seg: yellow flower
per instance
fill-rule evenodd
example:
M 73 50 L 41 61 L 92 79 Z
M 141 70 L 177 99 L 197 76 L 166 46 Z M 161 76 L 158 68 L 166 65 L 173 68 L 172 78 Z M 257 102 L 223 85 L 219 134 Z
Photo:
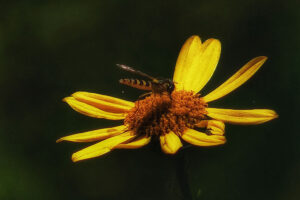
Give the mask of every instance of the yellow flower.
M 171 93 L 152 94 L 144 99 L 136 101 L 135 103 L 104 95 L 85 92 L 77 92 L 64 99 L 74 110 L 88 116 L 98 118 L 103 118 L 111 120 L 124 120 L 122 125 L 110 128 L 100 129 L 71 135 L 60 138 L 57 142 L 63 141 L 80 142 L 88 142 L 101 141 L 73 154 L 72 159 L 74 162 L 99 156 L 107 153 L 114 149 L 132 149 L 139 148 L 149 143 L 152 137 L 159 137 L 162 150 L 168 154 L 175 154 L 182 146 L 182 140 L 194 145 L 201 146 L 212 146 L 224 144 L 226 141 L 224 134 L 225 127 L 224 122 L 235 124 L 258 124 L 266 122 L 275 118 L 278 116 L 275 111 L 266 109 L 238 110 L 228 109 L 212 108 L 208 107 L 208 103 L 218 99 L 226 95 L 240 86 L 250 78 L 262 65 L 266 61 L 267 57 L 262 56 L 254 58 L 247 63 L 230 78 L 217 88 L 202 98 L 199 92 L 210 79 L 214 72 L 218 62 L 221 50 L 221 45 L 218 39 L 208 39 L 203 44 L 198 36 L 192 36 L 186 41 L 181 50 L 177 61 L 173 78 L 175 85 L 175 90 Z

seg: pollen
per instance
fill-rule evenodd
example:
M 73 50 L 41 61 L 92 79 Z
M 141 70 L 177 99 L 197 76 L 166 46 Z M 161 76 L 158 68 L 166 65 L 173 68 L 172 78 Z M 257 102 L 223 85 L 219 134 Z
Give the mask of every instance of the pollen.
M 206 112 L 207 105 L 203 99 L 201 98 L 199 94 L 195 94 L 191 91 L 192 92 L 184 91 L 175 91 L 171 94 L 167 93 L 161 93 L 157 94 L 153 93 L 149 96 L 144 99 L 136 101 L 134 107 L 128 112 L 123 124 L 127 125 L 129 130 L 135 132 L 133 133 L 137 135 L 144 134 L 152 136 L 153 135 L 162 135 L 168 133 L 172 130 L 175 134 L 180 135 L 187 128 L 192 128 L 198 123 L 202 120 L 206 119 L 207 110 Z

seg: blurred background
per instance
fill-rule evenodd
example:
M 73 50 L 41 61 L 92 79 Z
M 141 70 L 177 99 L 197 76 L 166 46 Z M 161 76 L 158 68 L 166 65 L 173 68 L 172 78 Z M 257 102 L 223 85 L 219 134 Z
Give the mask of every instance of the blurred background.
M 295 124 L 299 121 L 299 76 L 300 14 L 298 1 L 247 0 L 173 1 L 133 1 L 129 0 L 77 1 L 31 1 L 0 1 L 0 86 L 1 90 L 0 107 L 0 199 L 60 200 L 67 199 L 77 200 L 116 199 L 187 199 L 200 200 L 229 199 L 256 199 L 289 200 L 300 199 L 300 134 Z M 55 140 L 69 134 L 117 125 L 122 122 L 90 118 L 77 113 L 61 100 L 76 91 L 89 91 L 113 96 L 134 101 L 144 92 L 118 84 L 118 79 L 133 76 L 122 71 L 114 65 L 120 63 L 133 66 L 156 77 L 172 78 L 176 59 L 182 44 L 190 35 L 200 35 L 203 41 L 209 38 L 218 38 L 222 44 L 222 53 L 216 72 L 201 94 L 205 94 L 214 89 L 252 58 L 263 55 L 270 57 L 262 68 L 244 85 L 225 97 L 210 104 L 211 107 L 233 108 L 238 109 L 267 108 L 277 110 L 279 118 L 264 124 L 253 126 L 226 125 L 227 142 L 224 146 L 208 148 L 193 147 L 184 149 L 175 156 L 167 156 L 161 152 L 158 142 L 154 141 L 145 148 L 134 150 L 116 150 L 106 156 L 77 163 L 72 163 L 70 154 L 90 144 L 64 143 L 55 144 Z

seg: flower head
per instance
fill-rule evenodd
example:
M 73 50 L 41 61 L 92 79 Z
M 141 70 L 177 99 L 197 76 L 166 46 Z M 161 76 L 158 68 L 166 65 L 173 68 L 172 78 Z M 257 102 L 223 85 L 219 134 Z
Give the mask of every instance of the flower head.
M 80 133 L 67 136 L 61 138 L 56 141 L 88 142 L 101 141 L 73 154 L 72 159 L 74 162 L 99 156 L 107 153 L 114 149 L 132 149 L 139 148 L 149 143 L 152 137 L 159 138 L 162 150 L 168 154 L 174 154 L 183 146 L 182 140 L 188 143 L 199 146 L 212 146 L 224 144 L 226 140 L 224 135 L 225 131 L 225 126 L 223 122 L 237 124 L 260 124 L 278 117 L 275 111 L 266 109 L 238 110 L 229 109 L 211 108 L 208 105 L 209 102 L 216 100 L 226 95 L 240 86 L 245 82 L 260 68 L 267 58 L 263 56 L 257 57 L 251 60 L 220 86 L 208 94 L 202 97 L 199 92 L 210 79 L 214 72 L 218 62 L 221 50 L 221 45 L 219 41 L 215 39 L 208 39 L 203 44 L 198 36 L 192 36 L 186 41 L 181 50 L 177 61 L 173 78 L 175 85 L 175 89 L 172 93 L 167 92 L 153 93 L 145 98 L 138 100 L 135 103 L 104 95 L 85 92 L 77 92 L 64 99 L 74 110 L 88 116 L 98 118 L 103 118 L 111 120 L 123 120 L 123 125 Z

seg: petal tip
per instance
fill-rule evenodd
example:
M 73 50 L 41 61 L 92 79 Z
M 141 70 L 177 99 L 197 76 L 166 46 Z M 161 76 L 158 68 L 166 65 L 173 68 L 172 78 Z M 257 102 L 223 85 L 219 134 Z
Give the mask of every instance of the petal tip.
M 273 119 L 279 118 L 279 114 L 275 113 L 277 112 L 275 111 L 274 110 Z
M 221 43 L 219 39 L 211 38 L 210 38 L 206 40 L 205 43 L 206 45 L 210 45 L 211 43 L 215 43 L 215 46 L 221 48 Z
M 56 143 L 59 143 L 63 141 L 63 138 L 60 138 L 56 140 Z
M 62 101 L 68 103 L 72 100 L 74 100 L 74 97 L 70 96 L 63 98 Z
M 266 109 L 265 113 L 267 117 L 268 116 L 270 119 L 270 120 L 274 119 L 279 117 L 279 116 L 276 111 L 272 110 L 270 110 Z
M 267 60 L 269 58 L 266 56 L 258 56 L 262 59 Z
M 166 154 L 173 155 L 177 153 L 182 146 L 176 149 L 167 148 L 169 149 L 166 148 L 163 148 L 162 151 Z
M 214 42 L 221 43 L 219 39 L 214 38 L 210 38 L 206 40 L 209 42 Z
M 197 35 L 193 35 L 189 37 L 184 44 L 183 47 L 190 47 L 190 45 L 195 44 L 201 45 L 201 38 Z
M 259 56 L 259 57 L 257 57 L 256 59 L 259 59 L 262 64 L 261 64 L 261 67 L 266 61 L 269 58 L 267 56 Z M 255 59 L 255 58 L 254 59 Z
M 73 162 L 77 162 L 81 160 L 80 157 L 77 156 L 75 152 L 74 155 L 73 153 L 71 158 Z
M 83 155 L 79 155 L 78 152 L 74 152 L 76 153 L 73 153 L 71 159 L 73 162 L 77 162 L 83 160 L 91 158 Z
M 193 35 L 189 37 L 189 39 L 193 40 L 197 39 L 195 40 L 200 40 L 200 37 L 197 35 Z
M 88 92 L 76 91 L 78 92 L 74 92 L 71 96 L 75 98 L 81 95 L 83 95 L 87 93 Z

